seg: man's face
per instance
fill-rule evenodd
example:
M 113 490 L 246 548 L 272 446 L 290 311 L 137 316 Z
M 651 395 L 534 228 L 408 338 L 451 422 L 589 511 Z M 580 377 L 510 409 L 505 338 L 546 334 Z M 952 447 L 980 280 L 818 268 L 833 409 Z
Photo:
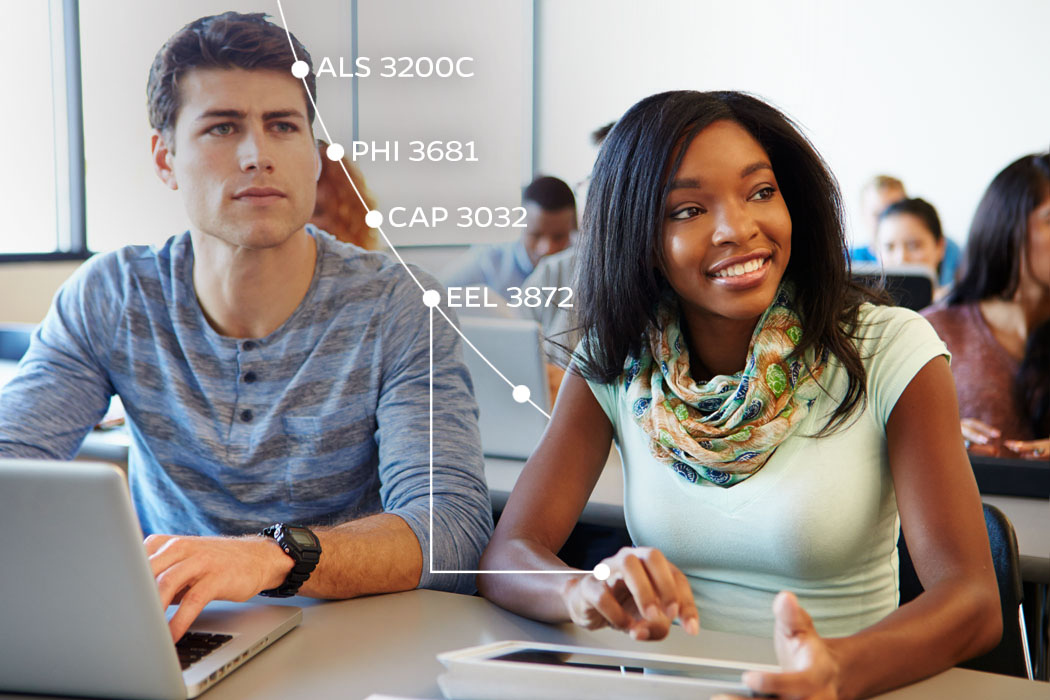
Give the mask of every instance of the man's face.
M 576 212 L 574 206 L 555 210 L 546 210 L 531 201 L 526 204 L 526 230 L 524 236 L 524 245 L 534 267 L 542 257 L 562 251 L 570 246 L 572 232 L 576 230 Z
M 304 227 L 314 209 L 317 173 L 320 163 L 306 115 L 305 99 L 299 82 L 289 74 L 273 70 L 196 69 L 181 77 L 179 85 L 181 105 L 171 137 L 174 143 L 165 145 L 162 137 L 155 137 L 154 157 L 159 175 L 170 187 L 180 190 L 190 221 L 197 230 L 237 246 L 256 249 L 279 246 Z

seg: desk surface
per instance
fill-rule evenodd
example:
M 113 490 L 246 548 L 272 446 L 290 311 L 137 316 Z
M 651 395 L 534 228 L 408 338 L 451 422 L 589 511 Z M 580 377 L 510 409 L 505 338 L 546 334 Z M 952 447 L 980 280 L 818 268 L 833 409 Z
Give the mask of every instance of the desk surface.
M 292 598 L 292 603 L 304 606 L 304 623 L 206 693 L 207 700 L 251 698 L 257 700 L 296 698 L 358 700 L 376 692 L 413 698 L 441 698 L 436 679 L 444 670 L 435 657 L 439 652 L 509 639 L 567 643 L 769 663 L 776 663 L 770 640 L 706 631 L 693 639 L 676 627 L 667 640 L 655 643 L 635 642 L 625 635 L 607 630 L 591 632 L 568 625 L 544 625 L 513 615 L 480 598 L 428 591 L 416 591 L 331 603 Z M 1047 698 L 1048 684 L 960 669 L 953 669 L 926 680 L 880 697 L 898 700 L 916 700 L 1009 698 L 1019 700 Z

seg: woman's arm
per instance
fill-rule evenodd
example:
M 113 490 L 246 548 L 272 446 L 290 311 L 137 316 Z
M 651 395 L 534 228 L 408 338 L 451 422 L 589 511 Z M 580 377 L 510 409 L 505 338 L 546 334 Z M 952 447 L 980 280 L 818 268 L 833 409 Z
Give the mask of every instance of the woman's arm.
M 582 377 L 571 371 L 566 374 L 547 428 L 517 481 L 481 561 L 481 570 L 564 570 L 566 575 L 484 574 L 478 576 L 477 585 L 482 595 L 505 608 L 532 618 L 550 622 L 562 622 L 570 619 L 560 593 L 575 570 L 556 557 L 574 527 L 605 465 L 612 440 L 612 426 Z
M 887 424 L 888 455 L 904 534 L 924 592 L 874 625 L 850 637 L 823 639 L 817 637 L 807 619 L 790 600 L 780 600 L 775 641 L 782 666 L 791 672 L 780 674 L 756 674 L 744 680 L 754 689 L 793 698 L 850 698 L 865 697 L 922 679 L 990 649 L 1001 639 L 1002 625 L 997 585 L 978 490 L 959 432 L 959 417 L 952 377 L 945 359 L 939 356 L 923 366 L 897 401 Z
M 522 471 L 481 561 L 482 570 L 513 570 L 564 571 L 564 574 L 480 574 L 476 580 L 481 594 L 499 605 L 522 615 L 549 622 L 573 621 L 590 629 L 608 625 L 631 632 L 638 639 L 664 637 L 674 617 L 681 617 L 688 632 L 697 632 L 697 613 L 686 578 L 655 549 L 627 547 L 606 561 L 612 574 L 606 582 L 568 566 L 556 556 L 575 525 L 606 463 L 612 436 L 612 426 L 584 380 L 571 368 L 564 379 L 550 422 L 538 446 Z

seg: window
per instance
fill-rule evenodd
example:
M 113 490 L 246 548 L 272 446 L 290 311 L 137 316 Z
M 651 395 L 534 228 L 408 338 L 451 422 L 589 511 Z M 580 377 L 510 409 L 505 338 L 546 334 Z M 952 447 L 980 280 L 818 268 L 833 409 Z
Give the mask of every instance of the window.
M 29 3 L 5 0 L 1 8 L 8 26 L 18 29 L 7 32 L 0 46 L 1 65 L 19 67 L 8 71 L 9 107 L 0 113 L 0 127 L 5 137 L 0 141 L 0 192 L 5 218 L 0 233 L 0 262 L 39 259 L 74 259 L 86 257 L 84 222 L 83 169 L 76 0 L 55 0 Z

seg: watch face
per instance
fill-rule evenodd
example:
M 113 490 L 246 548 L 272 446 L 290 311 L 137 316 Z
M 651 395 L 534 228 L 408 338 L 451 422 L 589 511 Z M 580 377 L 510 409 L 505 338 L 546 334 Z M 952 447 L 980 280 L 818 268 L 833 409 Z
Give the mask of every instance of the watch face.
M 316 540 L 309 531 L 295 528 L 297 529 L 290 529 L 289 534 L 294 541 L 301 546 L 306 547 L 311 547 L 316 546 Z

